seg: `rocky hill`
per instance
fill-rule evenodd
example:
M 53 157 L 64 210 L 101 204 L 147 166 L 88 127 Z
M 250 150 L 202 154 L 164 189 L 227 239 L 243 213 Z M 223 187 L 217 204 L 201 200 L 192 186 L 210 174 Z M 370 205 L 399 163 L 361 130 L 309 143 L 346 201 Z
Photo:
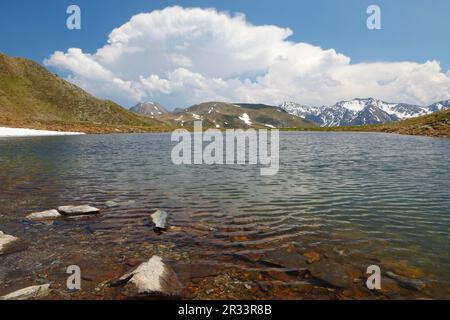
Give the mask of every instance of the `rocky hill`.
M 184 127 L 192 127 L 195 120 L 202 120 L 204 127 L 223 129 L 232 128 L 283 128 L 287 127 L 304 128 L 311 128 L 317 126 L 311 122 L 290 114 L 278 107 L 271 106 L 260 104 L 235 104 L 219 102 L 208 102 L 196 105 L 185 109 L 158 116 L 156 119 L 170 123 L 173 125 Z
M 168 113 L 168 111 L 158 103 L 150 102 L 141 102 L 136 105 L 129 110 L 129 111 L 140 115 L 152 117 Z
M 370 130 L 405 134 L 414 135 L 441 136 L 450 137 L 450 109 L 444 109 L 443 111 L 439 111 L 434 113 L 416 118 L 413 118 L 395 123 L 373 126 L 374 127 L 368 126 L 369 131 Z

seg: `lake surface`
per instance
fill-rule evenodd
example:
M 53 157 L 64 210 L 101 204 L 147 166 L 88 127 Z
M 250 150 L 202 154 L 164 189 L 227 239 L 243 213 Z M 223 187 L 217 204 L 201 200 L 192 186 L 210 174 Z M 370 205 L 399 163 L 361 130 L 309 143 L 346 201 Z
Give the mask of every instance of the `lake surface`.
M 172 146 L 169 134 L 98 135 L 22 138 L 0 138 L 0 230 L 25 240 L 27 249 L 0 257 L 0 295 L 30 285 L 52 282 L 55 289 L 52 298 L 123 298 L 120 288 L 110 288 L 105 284 L 156 254 L 160 255 L 174 268 L 185 288 L 181 298 L 267 298 L 319 299 L 338 298 L 450 298 L 449 254 L 450 206 L 450 139 L 370 133 L 280 133 L 280 170 L 276 176 L 260 176 L 259 166 L 225 165 L 174 166 L 170 158 Z M 29 222 L 24 217 L 29 213 L 71 204 L 90 204 L 101 209 L 101 215 L 84 219 L 63 219 L 45 223 Z M 71 293 L 65 290 L 65 267 L 78 264 L 82 269 L 83 285 L 81 292 Z M 158 207 L 170 213 L 169 225 L 177 227 L 160 235 L 153 231 L 149 216 Z M 364 288 L 365 270 L 370 265 L 379 265 L 383 273 L 381 292 L 375 293 Z M 405 278 L 418 280 L 427 285 L 419 290 L 408 288 L 400 281 L 387 277 L 385 272 L 392 272 Z M 311 250 L 320 259 L 309 264 L 305 258 Z M 117 201 L 121 207 L 108 209 L 104 204 L 108 200 Z M 294 270 L 310 270 L 310 276 L 297 275 Z

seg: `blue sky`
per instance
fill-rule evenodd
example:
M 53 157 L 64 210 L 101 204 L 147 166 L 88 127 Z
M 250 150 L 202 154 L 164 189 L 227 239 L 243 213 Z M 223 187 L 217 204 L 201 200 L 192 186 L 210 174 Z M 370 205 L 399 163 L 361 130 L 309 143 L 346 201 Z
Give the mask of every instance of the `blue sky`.
M 306 42 L 328 48 L 334 48 L 343 53 L 352 57 L 352 62 L 388 60 L 410 60 L 421 62 L 431 59 L 440 61 L 444 69 L 450 69 L 450 0 L 394 0 L 383 1 L 377 0 L 347 0 L 343 1 L 327 0 L 302 1 L 298 0 L 225 0 L 191 1 L 119 0 L 49 0 L 35 1 L 23 0 L 7 1 L 0 1 L 0 28 L 2 32 L 0 40 L 0 50 L 9 54 L 28 57 L 41 62 L 55 50 L 64 50 L 70 47 L 80 47 L 85 51 L 90 52 L 103 45 L 107 36 L 112 29 L 121 25 L 136 13 L 151 11 L 173 5 L 180 5 L 188 7 L 211 7 L 232 12 L 240 12 L 245 13 L 249 22 L 256 24 L 272 24 L 291 28 L 294 32 L 293 40 Z M 65 27 L 66 16 L 65 11 L 69 4 L 77 4 L 82 8 L 82 31 L 68 31 Z M 382 10 L 382 30 L 370 31 L 365 27 L 366 17 L 365 11 L 369 4 L 378 4 Z
M 214 8 L 220 12 L 225 11 L 232 13 L 240 12 L 246 14 L 246 21 L 255 25 L 275 25 L 282 28 L 290 28 L 294 33 L 288 40 L 294 42 L 304 42 L 326 49 L 332 48 L 350 58 L 352 63 L 384 61 L 411 61 L 423 63 L 430 59 L 440 61 L 444 74 L 450 67 L 450 25 L 448 16 L 450 12 L 450 1 L 446 0 L 423 1 L 415 0 L 347 0 L 343 1 L 327 0 L 303 1 L 236 0 L 180 1 L 132 0 L 128 1 L 116 0 L 50 0 L 34 1 L 24 0 L 0 1 L 0 50 L 10 55 L 28 57 L 41 63 L 55 51 L 65 51 L 73 47 L 82 49 L 86 53 L 93 53 L 105 45 L 109 32 L 130 20 L 133 15 L 171 6 Z M 82 11 L 82 30 L 70 31 L 65 28 L 66 9 L 69 4 L 78 4 Z M 382 20 L 382 30 L 369 31 L 366 27 L 366 9 L 371 3 L 381 6 Z M 64 69 L 55 71 L 65 74 Z

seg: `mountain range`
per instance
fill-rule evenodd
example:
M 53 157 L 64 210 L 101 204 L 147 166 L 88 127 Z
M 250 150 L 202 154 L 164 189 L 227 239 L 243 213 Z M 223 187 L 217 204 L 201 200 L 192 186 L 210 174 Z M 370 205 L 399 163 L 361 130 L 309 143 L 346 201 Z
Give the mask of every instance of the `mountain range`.
M 331 107 L 310 107 L 290 102 L 277 106 L 255 104 L 208 102 L 169 112 L 159 104 L 150 102 L 141 103 L 128 110 L 111 101 L 98 99 L 75 85 L 62 79 L 34 61 L 22 58 L 14 58 L 0 53 L 0 126 L 65 131 L 80 131 L 88 133 L 168 131 L 178 127 L 192 127 L 194 120 L 203 120 L 204 127 L 213 127 L 222 129 L 233 128 L 266 128 L 319 129 L 320 127 L 355 126 L 386 123 L 395 124 L 395 128 L 386 126 L 386 130 L 397 130 L 406 124 L 409 131 L 415 134 L 448 134 L 449 128 L 448 112 L 450 108 L 450 100 L 438 102 L 426 107 L 401 103 L 389 103 L 371 98 L 339 102 Z M 366 126 L 360 130 L 380 130 L 381 127 Z
M 319 107 L 315 106 L 306 106 L 292 102 L 284 102 L 279 107 L 291 114 L 298 116 L 315 123 L 322 127 L 357 126 L 389 123 L 426 115 L 450 108 L 450 100 L 438 102 L 428 106 L 421 106 L 402 103 L 391 103 L 372 98 L 367 98 L 363 99 L 357 98 L 352 100 L 339 102 L 330 107 L 323 106 Z
M 75 85 L 58 77 L 39 64 L 29 59 L 13 57 L 0 53 L 0 126 L 50 130 L 65 131 L 79 131 L 89 133 L 166 131 L 183 126 L 188 127 L 192 126 L 194 120 L 204 119 L 204 127 L 229 128 L 276 128 L 287 127 L 302 128 L 315 127 L 316 125 L 294 115 L 289 114 L 279 107 L 260 105 L 242 105 L 216 102 L 209 102 L 170 112 L 157 103 L 147 102 L 140 103 L 128 110 L 111 101 L 98 99 Z

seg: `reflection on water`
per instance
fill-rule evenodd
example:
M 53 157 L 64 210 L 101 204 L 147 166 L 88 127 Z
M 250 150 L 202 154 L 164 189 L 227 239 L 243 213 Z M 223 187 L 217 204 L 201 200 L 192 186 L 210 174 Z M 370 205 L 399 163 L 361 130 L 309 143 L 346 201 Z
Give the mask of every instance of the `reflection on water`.
M 123 272 L 131 265 L 130 259 L 145 260 L 157 252 L 169 260 L 191 292 L 195 284 L 208 286 L 203 281 L 210 278 L 220 282 L 226 269 L 226 276 L 231 278 L 238 272 L 271 272 L 274 263 L 285 267 L 308 268 L 325 278 L 338 265 L 350 264 L 359 271 L 371 264 L 378 264 L 385 268 L 425 282 L 428 286 L 421 292 L 401 292 L 408 297 L 450 297 L 449 261 L 450 191 L 450 140 L 446 139 L 363 133 L 282 133 L 280 143 L 280 170 L 277 176 L 261 176 L 257 166 L 173 166 L 170 159 L 171 143 L 169 134 L 104 135 L 0 139 L 0 230 L 24 239 L 28 245 L 27 250 L 0 258 L 0 294 L 47 278 L 54 281 L 64 280 L 64 266 L 79 264 L 91 274 L 87 287 L 99 291 L 98 283 Z M 61 220 L 45 224 L 26 221 L 24 217 L 27 213 L 69 204 L 88 204 L 102 208 L 102 215 L 86 220 Z M 170 223 L 180 229 L 157 236 L 150 227 L 149 214 L 156 208 L 166 209 L 171 214 Z M 278 277 L 286 286 L 280 291 L 272 286 L 265 297 L 301 298 L 301 284 Z M 312 249 L 321 255 L 322 261 L 309 265 L 300 259 L 304 251 Z M 120 203 L 120 207 L 108 209 L 103 205 L 108 199 Z M 187 297 L 205 297 L 198 293 Z M 309 297 L 323 297 L 320 292 Z M 258 280 L 252 278 L 253 288 Z

